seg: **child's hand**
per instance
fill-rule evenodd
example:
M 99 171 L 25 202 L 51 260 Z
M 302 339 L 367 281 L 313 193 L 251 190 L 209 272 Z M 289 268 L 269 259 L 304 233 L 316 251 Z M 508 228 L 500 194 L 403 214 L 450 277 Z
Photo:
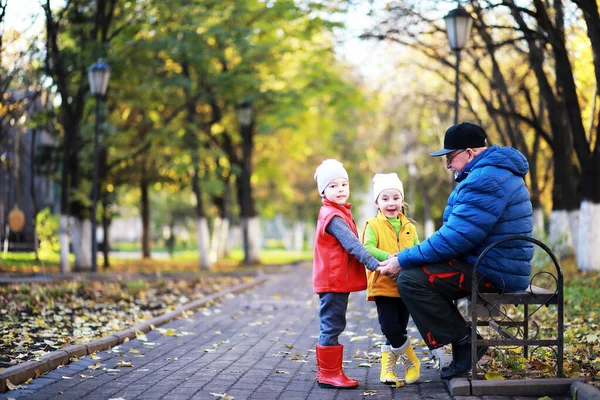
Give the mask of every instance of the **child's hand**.
M 397 253 L 389 253 L 387 256 L 388 261 L 389 259 L 397 257 Z

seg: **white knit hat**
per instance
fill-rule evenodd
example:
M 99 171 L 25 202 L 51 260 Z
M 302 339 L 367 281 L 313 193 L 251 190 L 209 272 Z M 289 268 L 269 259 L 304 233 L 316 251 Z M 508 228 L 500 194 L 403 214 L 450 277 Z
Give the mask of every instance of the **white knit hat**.
M 349 180 L 347 171 L 344 168 L 342 163 L 334 159 L 326 159 L 318 166 L 315 173 L 314 178 L 317 182 L 318 190 L 320 194 L 323 193 L 328 184 L 335 179 L 342 177 Z
M 398 176 L 397 173 L 386 173 L 388 174 L 377 173 L 373 178 L 374 201 L 376 202 L 380 194 L 383 190 L 390 189 L 397 189 L 401 194 L 404 200 L 404 194 L 403 185 Z

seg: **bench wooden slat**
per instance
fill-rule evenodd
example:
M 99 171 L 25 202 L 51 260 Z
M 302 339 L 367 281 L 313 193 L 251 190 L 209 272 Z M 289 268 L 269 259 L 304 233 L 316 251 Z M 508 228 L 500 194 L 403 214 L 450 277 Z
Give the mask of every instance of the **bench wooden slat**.
M 503 294 L 493 293 L 479 293 L 482 299 L 491 304 L 558 304 L 558 297 L 557 292 L 532 285 L 527 290 L 519 292 L 501 293 Z

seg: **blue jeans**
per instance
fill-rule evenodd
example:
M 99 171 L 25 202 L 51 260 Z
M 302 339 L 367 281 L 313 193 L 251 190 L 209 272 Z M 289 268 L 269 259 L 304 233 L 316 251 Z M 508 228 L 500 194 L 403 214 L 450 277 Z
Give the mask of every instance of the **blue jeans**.
M 349 293 L 337 293 L 329 292 L 319 294 L 320 302 L 319 312 L 320 328 L 320 332 L 318 344 L 322 346 L 334 346 L 339 344 L 338 339 L 339 335 L 343 332 L 346 326 L 346 314 L 349 297 Z

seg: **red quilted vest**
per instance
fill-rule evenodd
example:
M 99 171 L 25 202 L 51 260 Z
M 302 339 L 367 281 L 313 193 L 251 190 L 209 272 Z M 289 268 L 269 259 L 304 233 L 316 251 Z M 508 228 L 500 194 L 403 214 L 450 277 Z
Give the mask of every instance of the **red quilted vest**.
M 334 216 L 342 218 L 358 238 L 356 226 L 352 218 L 350 202 L 340 206 L 323 198 L 322 201 L 323 205 L 320 210 L 318 218 L 315 238 L 313 272 L 313 289 L 315 293 L 322 293 L 331 292 L 346 293 L 360 291 L 366 289 L 367 285 L 365 266 L 347 252 L 335 237 L 326 232 L 326 227 Z

